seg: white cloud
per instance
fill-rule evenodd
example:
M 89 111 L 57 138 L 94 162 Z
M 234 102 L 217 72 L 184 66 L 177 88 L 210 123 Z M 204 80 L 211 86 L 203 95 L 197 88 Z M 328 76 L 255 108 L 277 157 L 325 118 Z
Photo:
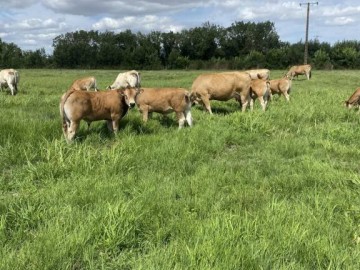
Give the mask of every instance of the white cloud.
M 325 23 L 327 25 L 338 26 L 342 26 L 354 23 L 356 21 L 353 18 L 349 17 L 336 17 L 331 20 L 326 20 Z
M 142 17 L 128 16 L 121 19 L 115 19 L 107 17 L 100 20 L 92 25 L 93 29 L 102 31 L 106 30 L 119 31 L 123 31 L 127 29 L 152 31 L 150 30 L 167 31 L 172 31 L 176 32 L 181 30 L 184 27 L 177 25 L 173 24 L 170 18 L 166 17 L 160 17 L 153 15 L 147 15 Z

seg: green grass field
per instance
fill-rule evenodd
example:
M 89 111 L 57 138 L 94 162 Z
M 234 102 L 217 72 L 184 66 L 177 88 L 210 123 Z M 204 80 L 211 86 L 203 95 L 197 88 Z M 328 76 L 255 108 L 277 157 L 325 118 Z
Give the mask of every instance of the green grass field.
M 67 145 L 62 133 L 59 112 L 59 99 L 74 79 L 89 75 L 96 76 L 99 88 L 103 89 L 113 81 L 119 71 L 93 70 L 19 70 L 21 78 L 18 95 L 14 97 L 7 92 L 0 92 L 0 258 L 0 269 L 244 269 L 360 269 L 360 115 L 343 107 L 343 103 L 360 84 L 360 71 L 314 71 L 310 82 L 301 77 L 293 82 L 290 104 L 283 97 L 275 98 L 264 114 L 257 100 L 254 112 L 241 113 L 235 101 L 212 102 L 214 115 L 208 115 L 199 105 L 192 108 L 194 127 L 178 130 L 174 114 L 164 117 L 155 114 L 147 124 L 142 123 L 140 113 L 134 108 L 121 122 L 121 130 L 116 136 L 110 134 L 103 122 L 94 122 L 88 132 L 86 122 L 81 125 L 76 142 Z M 192 82 L 201 71 L 142 71 L 142 83 L 144 87 L 169 86 L 190 88 Z M 285 71 L 272 71 L 272 78 L 279 78 Z

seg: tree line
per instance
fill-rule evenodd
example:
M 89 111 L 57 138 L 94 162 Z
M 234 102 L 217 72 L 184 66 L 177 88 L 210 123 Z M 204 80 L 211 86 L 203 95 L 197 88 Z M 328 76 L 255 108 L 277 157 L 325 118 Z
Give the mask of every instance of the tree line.
M 179 32 L 163 32 L 155 31 L 145 34 L 140 32 L 135 33 L 130 30 L 117 33 L 109 31 L 104 32 L 83 30 L 61 34 L 53 39 L 53 53 L 48 56 L 43 48 L 32 51 L 23 51 L 16 44 L 3 42 L 0 38 L 0 67 L 27 68 L 107 68 L 130 69 L 245 69 L 262 67 L 273 69 L 285 69 L 292 65 L 303 63 L 304 53 L 304 42 L 300 41 L 293 44 L 281 41 L 273 23 L 269 21 L 257 23 L 238 21 L 233 23 L 228 28 L 206 22 L 201 26 L 183 30 Z M 317 69 L 360 69 L 360 42 L 355 40 L 347 41 L 338 41 L 333 45 L 316 39 L 309 41 L 308 50 L 309 54 L 308 61 Z

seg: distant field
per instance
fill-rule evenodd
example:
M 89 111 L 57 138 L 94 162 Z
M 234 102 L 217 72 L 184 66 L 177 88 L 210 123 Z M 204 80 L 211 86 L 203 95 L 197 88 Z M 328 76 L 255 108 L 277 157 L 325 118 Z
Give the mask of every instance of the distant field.
M 301 77 L 293 82 L 290 104 L 283 97 L 275 98 L 264 114 L 256 101 L 254 111 L 241 113 L 236 102 L 212 102 L 214 115 L 210 115 L 197 106 L 193 107 L 194 127 L 178 130 L 174 114 L 164 117 L 156 114 L 144 125 L 136 108 L 122 120 L 120 132 L 115 136 L 108 132 L 103 122 L 94 122 L 88 132 L 86 124 L 82 124 L 76 142 L 68 145 L 63 138 L 58 106 L 60 97 L 67 89 L 73 80 L 83 76 L 94 75 L 101 89 L 112 83 L 118 72 L 113 70 L 19 70 L 21 78 L 18 95 L 14 97 L 7 92 L 0 92 L 0 269 L 360 269 L 360 114 L 345 109 L 342 104 L 360 84 L 360 71 L 314 71 L 310 82 Z M 196 76 L 204 71 L 141 71 L 143 87 L 172 86 L 189 88 Z M 285 71 L 272 71 L 271 78 L 279 78 Z

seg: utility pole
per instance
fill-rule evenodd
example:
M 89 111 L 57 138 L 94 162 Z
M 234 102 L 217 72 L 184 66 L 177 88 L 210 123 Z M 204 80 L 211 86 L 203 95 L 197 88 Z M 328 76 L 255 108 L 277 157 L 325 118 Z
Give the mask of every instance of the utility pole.
M 308 54 L 308 37 L 309 25 L 309 21 L 310 5 L 318 5 L 318 2 L 308 2 L 306 3 L 300 3 L 300 6 L 307 5 L 307 13 L 306 26 L 305 43 L 304 60 L 304 64 L 307 64 Z

